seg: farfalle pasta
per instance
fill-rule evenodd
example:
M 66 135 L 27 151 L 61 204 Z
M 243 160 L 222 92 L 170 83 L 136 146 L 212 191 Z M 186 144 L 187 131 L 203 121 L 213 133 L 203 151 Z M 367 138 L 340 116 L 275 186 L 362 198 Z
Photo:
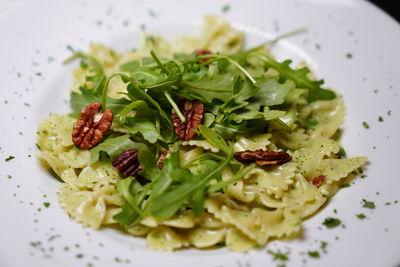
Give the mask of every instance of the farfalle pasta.
M 256 247 L 264 246 L 272 239 L 295 236 L 301 232 L 301 221 L 314 215 L 339 189 L 341 184 L 367 163 L 367 157 L 346 158 L 340 153 L 342 149 L 337 133 L 344 121 L 345 109 L 342 97 L 333 91 L 322 87 L 322 81 L 315 80 L 307 67 L 292 68 L 289 61 L 277 62 L 265 45 L 243 51 L 244 35 L 217 16 L 207 16 L 201 37 L 183 37 L 175 41 L 169 41 L 157 36 L 143 35 L 140 49 L 120 54 L 101 44 L 91 44 L 89 54 L 76 52 L 70 60 L 81 59 L 81 65 L 75 69 L 71 100 L 72 113 L 67 115 L 52 114 L 39 125 L 37 142 L 39 159 L 62 181 L 58 195 L 60 207 L 74 220 L 93 229 L 110 226 L 118 226 L 132 236 L 145 239 L 150 249 L 171 251 L 192 246 L 199 249 L 226 246 L 232 251 L 246 252 Z M 89 150 L 73 143 L 72 136 L 79 117 L 82 137 L 92 131 L 95 140 L 94 147 Z M 107 108 L 113 115 L 112 126 L 104 129 L 100 118 Z M 94 102 L 99 111 L 89 116 L 83 109 Z M 103 131 L 96 140 L 97 129 Z M 284 154 L 284 161 L 276 158 Z

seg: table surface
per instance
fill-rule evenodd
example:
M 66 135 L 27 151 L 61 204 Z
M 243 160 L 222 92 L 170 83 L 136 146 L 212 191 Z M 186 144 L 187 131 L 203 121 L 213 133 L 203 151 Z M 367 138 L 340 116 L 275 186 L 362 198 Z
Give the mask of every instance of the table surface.
M 396 7 L 398 7 L 398 1 L 377 0 L 368 0 L 373 3 L 377 6 L 381 8 L 383 10 L 388 14 L 399 22 L 400 22 L 400 9 Z

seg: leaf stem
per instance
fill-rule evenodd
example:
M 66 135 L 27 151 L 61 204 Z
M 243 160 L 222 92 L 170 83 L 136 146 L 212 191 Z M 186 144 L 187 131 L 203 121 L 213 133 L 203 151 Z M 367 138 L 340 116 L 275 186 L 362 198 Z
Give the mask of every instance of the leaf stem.
M 183 168 L 187 168 L 192 164 L 195 162 L 200 161 L 198 160 L 206 159 L 208 157 L 214 158 L 219 160 L 223 161 L 226 157 L 219 156 L 215 154 L 209 153 L 204 153 L 197 157 L 192 160 L 183 166 L 181 167 Z
M 210 185 L 208 189 L 208 192 L 215 192 L 235 182 L 239 180 L 257 166 L 255 164 L 251 164 L 246 167 L 241 169 L 236 175 L 229 179 L 215 184 Z
M 185 117 L 184 117 L 176 103 L 175 103 L 168 92 L 164 92 L 164 94 L 171 105 L 177 114 L 179 118 L 182 121 L 180 122 L 184 122 L 186 121 Z
M 246 51 L 248 53 L 250 53 L 256 51 L 261 48 L 267 45 L 272 45 L 279 41 L 279 40 L 307 31 L 307 28 L 305 27 L 300 27 L 300 28 L 293 30 L 283 34 L 279 35 L 273 39 L 269 40 L 268 40 L 257 46 Z
M 255 79 L 237 62 L 233 59 L 227 56 L 223 55 L 218 55 L 206 54 L 208 55 L 203 55 L 196 58 L 196 60 L 199 59 L 209 58 L 213 58 L 216 59 L 212 61 L 215 61 L 225 59 L 227 60 L 234 65 L 241 71 L 242 71 L 245 76 L 254 84 L 256 83 Z
M 162 71 L 168 75 L 171 73 L 164 67 L 164 66 L 157 55 L 156 54 L 154 50 L 152 50 L 151 49 L 150 54 L 155 61 L 162 70 Z
M 106 108 L 107 101 L 107 97 L 108 87 L 111 80 L 113 78 L 117 76 L 127 76 L 123 73 L 115 73 L 111 75 L 110 76 L 107 80 L 102 91 L 102 111 L 104 112 Z

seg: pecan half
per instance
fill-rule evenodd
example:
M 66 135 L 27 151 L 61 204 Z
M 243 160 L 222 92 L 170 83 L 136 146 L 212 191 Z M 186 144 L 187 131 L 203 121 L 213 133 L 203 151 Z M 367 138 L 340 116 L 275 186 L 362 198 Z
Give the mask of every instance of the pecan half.
M 123 151 L 112 163 L 112 164 L 120 173 L 122 177 L 124 177 L 135 176 L 142 168 L 139 163 L 138 159 L 138 155 L 139 149 L 128 149 L 130 150 Z
M 166 150 L 162 152 L 157 162 L 157 165 L 158 169 L 162 170 L 163 168 L 163 163 L 165 159 L 169 157 L 170 153 L 170 151 L 168 150 Z
M 197 135 L 191 130 L 198 130 L 199 125 L 202 123 L 204 111 L 204 107 L 202 103 L 198 100 L 190 101 L 182 97 L 179 97 L 176 102 L 181 112 L 185 118 L 185 122 L 182 122 L 174 109 L 172 111 L 172 116 L 173 124 L 175 132 L 179 138 L 179 139 L 184 140 L 190 140 Z
M 326 176 L 324 175 L 320 175 L 315 177 L 312 179 L 313 186 L 314 184 L 317 188 L 318 187 L 322 186 L 325 182 Z
M 253 151 L 248 150 L 240 152 L 235 152 L 234 155 L 235 159 L 241 162 L 246 163 L 255 162 L 257 165 L 262 166 L 269 166 L 280 165 L 285 163 L 291 160 L 292 158 L 288 153 L 284 152 L 271 151 L 257 150 Z
M 199 50 L 195 51 L 195 55 L 198 56 L 210 54 L 212 54 L 212 52 L 208 50 L 204 50 L 206 49 L 202 50 Z M 201 63 L 206 62 L 210 60 L 212 60 L 212 58 L 204 58 L 200 59 L 196 62 Z
M 95 102 L 90 104 L 84 108 L 80 116 L 80 118 L 75 124 L 73 129 L 72 138 L 74 144 L 81 149 L 87 150 L 95 146 L 100 143 L 103 139 L 106 133 L 111 126 L 113 118 L 113 114 L 111 110 L 107 109 L 102 115 L 100 112 L 102 106 L 99 102 Z

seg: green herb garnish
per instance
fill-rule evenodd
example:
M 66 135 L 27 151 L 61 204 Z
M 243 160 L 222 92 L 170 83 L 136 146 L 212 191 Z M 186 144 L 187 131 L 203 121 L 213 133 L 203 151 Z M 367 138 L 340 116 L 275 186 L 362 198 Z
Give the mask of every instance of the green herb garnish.
M 365 219 L 366 217 L 366 215 L 362 213 L 358 214 L 356 214 L 357 218 L 361 219 Z
M 368 123 L 364 121 L 363 120 L 362 125 L 365 129 L 369 129 L 370 127 Z
M 337 218 L 329 217 L 327 218 L 326 218 L 322 224 L 326 226 L 328 228 L 333 228 L 339 226 L 341 224 L 341 220 Z
M 5 159 L 6 162 L 10 161 L 16 157 L 10 155 L 10 156 Z
M 318 251 L 308 251 L 307 253 L 310 257 L 315 258 L 320 258 L 320 255 Z
M 231 6 L 229 4 L 225 4 L 222 8 L 221 11 L 224 13 L 228 12 L 230 10 Z
M 279 260 L 280 261 L 288 261 L 289 259 L 288 254 L 289 256 L 289 251 L 288 251 L 285 253 L 284 253 L 279 250 L 276 251 L 278 252 L 271 251 L 273 250 L 269 250 L 266 252 L 273 256 L 273 261 Z
M 370 201 L 368 201 L 364 199 L 362 199 L 363 203 L 363 207 L 371 209 L 375 209 L 375 203 Z

